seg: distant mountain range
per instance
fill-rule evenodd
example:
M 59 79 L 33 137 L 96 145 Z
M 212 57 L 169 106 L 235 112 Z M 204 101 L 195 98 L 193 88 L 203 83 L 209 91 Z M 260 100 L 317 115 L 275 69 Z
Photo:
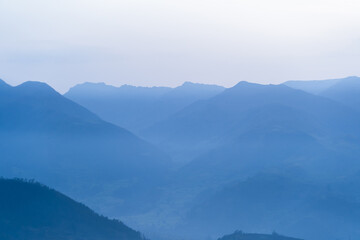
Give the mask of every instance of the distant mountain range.
M 263 85 L 244 82 L 240 83 L 212 98 L 191 104 L 165 120 L 155 124 L 142 132 L 142 136 L 149 141 L 156 144 L 165 151 L 173 155 L 180 151 L 189 160 L 203 157 L 208 158 L 207 154 L 211 152 L 211 158 L 218 155 L 222 160 L 223 156 L 228 156 L 227 161 L 234 156 L 239 157 L 234 151 L 242 151 L 242 155 L 246 154 L 241 148 L 249 149 L 259 147 L 262 141 L 264 145 L 277 142 L 277 146 L 284 144 L 298 146 L 302 140 L 301 146 L 310 147 L 315 144 L 321 144 L 326 145 L 333 141 L 340 141 L 340 139 L 352 139 L 351 144 L 359 141 L 360 131 L 360 115 L 339 103 L 326 98 L 310 94 L 282 85 Z M 225 155 L 226 148 L 232 152 Z M 212 151 L 221 151 L 219 154 Z M 289 149 L 288 153 L 293 154 Z M 251 153 L 260 153 L 255 151 Z
M 244 82 L 240 83 L 211 98 L 193 103 L 174 114 L 143 131 L 141 136 L 157 145 L 172 156 L 179 157 L 178 152 L 187 158 L 187 163 L 177 171 L 168 187 L 168 198 L 155 212 L 162 213 L 157 221 L 165 216 L 176 222 L 175 226 L 181 227 L 187 234 L 183 237 L 205 238 L 207 233 L 212 236 L 242 226 L 255 232 L 260 229 L 268 231 L 277 230 L 307 239 L 320 239 L 341 238 L 344 232 L 351 232 L 352 237 L 360 234 L 354 228 L 354 217 L 358 213 L 354 210 L 349 216 L 345 213 L 351 209 L 356 209 L 359 203 L 357 187 L 359 182 L 352 176 L 357 176 L 360 170 L 359 158 L 360 154 L 360 114 L 349 105 L 331 98 L 312 94 L 283 85 L 263 85 Z M 353 182 L 345 192 L 334 186 L 343 178 L 351 178 Z M 174 209 L 182 211 L 180 215 L 164 214 L 164 209 Z M 269 174 L 274 172 L 276 181 L 258 174 Z M 278 201 L 280 205 L 270 205 L 271 192 L 274 203 Z M 278 198 L 283 196 L 286 199 L 282 202 Z M 162 230 L 172 232 L 171 228 Z M 329 225 L 331 230 L 325 230 Z
M 144 240 L 145 238 L 138 232 L 131 229 L 119 221 L 106 218 L 97 214 L 84 205 L 79 203 L 56 191 L 38 183 L 24 181 L 13 179 L 0 179 L 0 239 L 5 240 L 73 240 Z
M 360 200 L 360 112 L 358 107 L 360 78 L 351 77 L 342 79 L 309 82 L 293 81 L 278 85 L 265 85 L 243 82 L 227 89 L 217 86 L 187 83 L 177 88 L 150 88 L 127 86 L 118 87 L 88 83 L 76 86 L 62 96 L 45 84 L 34 82 L 27 82 L 14 88 L 0 81 L 0 149 L 0 176 L 33 178 L 57 188 L 109 216 L 116 216 L 155 239 L 214 239 L 235 229 L 242 229 L 253 232 L 268 232 L 275 231 L 309 240 L 334 240 L 346 237 L 359 238 Z M 282 239 L 277 235 L 241 234 L 236 234 L 235 239 Z M 126 129 L 134 131 L 140 138 Z
M 145 197 L 149 199 L 157 194 L 155 189 L 169 171 L 170 161 L 168 157 L 152 145 L 140 139 L 125 129 L 106 122 L 83 107 L 62 96 L 46 84 L 37 82 L 27 82 L 15 87 L 8 86 L 4 81 L 0 83 L 0 175 L 7 177 L 13 177 L 34 178 L 72 195 L 79 199 L 87 200 L 103 202 L 106 207 L 104 200 L 116 195 L 117 206 L 127 211 L 131 211 L 132 207 L 140 199 Z M 145 209 L 148 204 L 141 204 Z M 135 194 L 134 189 L 139 189 Z
M 137 132 L 165 118 L 186 106 L 196 101 L 209 98 L 218 94 L 224 90 L 221 86 L 200 84 L 186 82 L 177 88 L 161 87 L 138 87 L 127 85 L 119 87 L 110 86 L 103 83 L 86 83 L 77 85 L 70 89 L 64 96 L 78 103 L 96 113 L 105 120 L 126 128 L 132 131 Z

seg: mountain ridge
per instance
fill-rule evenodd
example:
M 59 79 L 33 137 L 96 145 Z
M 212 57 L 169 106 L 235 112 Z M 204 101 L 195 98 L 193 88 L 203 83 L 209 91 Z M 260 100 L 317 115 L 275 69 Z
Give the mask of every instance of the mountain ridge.
M 77 85 L 69 90 L 64 96 L 93 111 L 106 120 L 117 125 L 122 126 L 136 133 L 140 133 L 140 130 L 172 114 L 193 102 L 213 96 L 223 91 L 225 89 L 219 86 L 186 82 L 177 88 L 163 87 L 137 87 L 129 85 L 123 85 L 119 87 L 115 87 L 107 85 L 100 85 L 89 83 Z
M 151 144 L 133 134 L 128 130 L 106 122 L 85 108 L 59 94 L 45 83 L 28 82 L 18 86 L 5 89 L 0 96 L 0 155 L 0 175 L 11 177 L 34 178 L 88 203 L 93 202 L 96 197 L 101 198 L 92 194 L 93 188 L 98 188 L 98 195 L 103 195 L 104 200 L 116 196 L 124 201 L 117 206 L 124 206 L 124 211 L 134 209 L 136 200 L 145 196 L 134 196 L 137 194 L 128 194 L 135 187 L 143 190 L 138 192 L 140 195 L 149 194 L 152 198 L 156 198 L 156 191 L 150 192 L 156 186 L 161 183 L 162 179 L 169 171 L 171 164 L 170 158 Z M 108 204 L 109 208 L 116 206 Z M 113 188 L 106 188 L 110 184 Z

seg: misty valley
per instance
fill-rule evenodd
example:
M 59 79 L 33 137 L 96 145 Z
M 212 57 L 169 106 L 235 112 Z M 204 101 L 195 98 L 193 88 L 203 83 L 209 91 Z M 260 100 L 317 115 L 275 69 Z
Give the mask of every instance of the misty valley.
M 216 85 L 187 82 L 177 87 L 140 87 L 125 85 L 118 87 L 105 84 L 88 82 L 74 86 L 62 95 L 45 83 L 30 81 L 14 86 L 0 79 L 0 240 L 228 240 L 337 240 L 360 239 L 360 78 L 354 76 L 340 79 L 305 81 L 288 81 L 281 84 L 259 84 L 243 81 L 229 88 Z

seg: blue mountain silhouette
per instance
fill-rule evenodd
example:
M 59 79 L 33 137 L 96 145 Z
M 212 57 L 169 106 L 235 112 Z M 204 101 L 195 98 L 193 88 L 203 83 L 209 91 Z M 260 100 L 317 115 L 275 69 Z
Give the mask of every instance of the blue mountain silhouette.
M 150 198 L 156 195 L 152 187 L 160 182 L 169 169 L 169 158 L 150 144 L 140 139 L 127 130 L 104 121 L 83 107 L 62 96 L 46 84 L 37 82 L 26 82 L 18 86 L 14 87 L 2 83 L 0 89 L 0 149 L 0 175 L 8 177 L 16 177 L 33 178 L 48 184 L 81 199 L 87 199 L 91 195 L 93 199 L 117 195 L 117 199 L 123 202 L 117 205 L 127 211 L 131 209 L 130 205 L 136 205 L 136 199 L 141 199 L 144 195 Z M 107 190 L 107 183 L 111 184 L 111 191 Z M 135 194 L 133 188 L 141 190 Z M 141 205 L 146 208 L 146 204 Z
M 137 132 L 165 118 L 197 100 L 209 98 L 216 95 L 224 90 L 224 88 L 216 85 L 194 84 L 196 83 L 185 82 L 183 85 L 175 88 L 163 87 L 137 87 L 128 85 L 124 85 L 120 87 L 115 87 L 107 85 L 103 83 L 86 83 L 77 85 L 69 90 L 64 96 L 78 103 L 96 113 L 104 119 L 118 125 Z

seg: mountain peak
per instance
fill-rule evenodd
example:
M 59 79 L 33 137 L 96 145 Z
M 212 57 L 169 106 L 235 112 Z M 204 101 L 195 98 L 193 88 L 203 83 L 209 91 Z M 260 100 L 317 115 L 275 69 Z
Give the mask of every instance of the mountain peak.
M 190 86 L 197 85 L 200 83 L 194 83 L 189 81 L 185 81 L 181 86 Z
M 255 93 L 259 93 L 259 91 L 263 91 L 274 90 L 276 89 L 279 90 L 292 89 L 284 85 L 277 85 L 269 84 L 265 85 L 263 84 L 253 83 L 245 81 L 242 81 L 238 83 L 233 87 L 226 90 L 229 92 L 239 92 L 249 94 Z
M 27 93 L 36 94 L 58 94 L 54 89 L 47 84 L 43 82 L 33 81 L 28 81 L 16 86 L 17 89 Z
M 261 86 L 261 84 L 254 83 L 246 81 L 241 81 L 237 83 L 234 87 L 251 86 Z

